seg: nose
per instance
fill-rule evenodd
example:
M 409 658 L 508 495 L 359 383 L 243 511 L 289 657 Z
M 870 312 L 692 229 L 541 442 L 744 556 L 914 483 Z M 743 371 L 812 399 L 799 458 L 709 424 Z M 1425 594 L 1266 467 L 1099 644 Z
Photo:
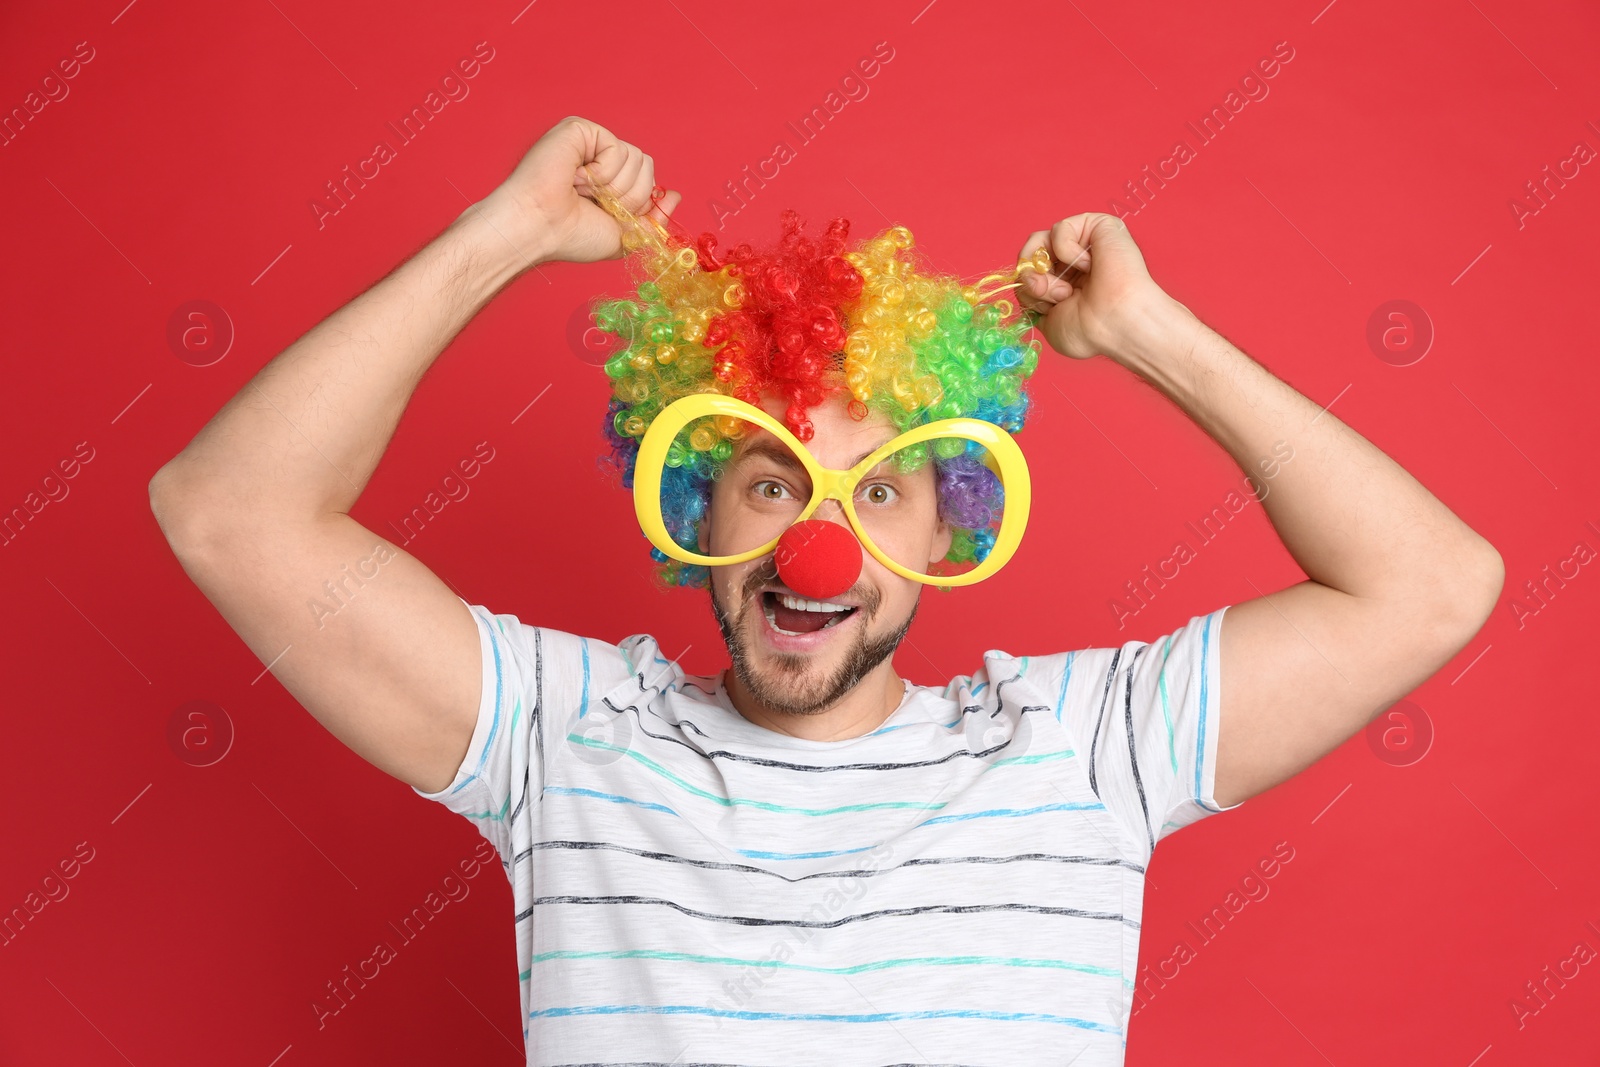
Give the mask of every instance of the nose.
M 826 520 L 808 519 L 794 524 L 782 535 L 773 554 L 781 581 L 799 595 L 815 600 L 826 600 L 852 587 L 860 576 L 864 550 L 852 531 L 846 524 Z

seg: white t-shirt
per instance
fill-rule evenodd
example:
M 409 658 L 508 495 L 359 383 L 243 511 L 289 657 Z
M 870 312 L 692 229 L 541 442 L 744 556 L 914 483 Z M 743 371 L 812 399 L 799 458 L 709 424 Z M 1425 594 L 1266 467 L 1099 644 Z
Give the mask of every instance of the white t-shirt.
M 1145 868 L 1157 840 L 1220 809 L 1212 793 L 1218 732 L 1220 609 L 1153 641 L 1019 658 L 991 649 L 979 670 L 939 688 L 909 684 L 900 708 L 874 732 L 840 742 L 799 739 L 752 724 L 736 712 L 717 676 L 688 676 L 645 634 L 613 644 L 536 626 L 468 604 L 479 625 L 484 691 L 475 732 L 452 785 L 424 794 L 469 819 L 498 850 L 513 890 L 527 1064 L 1055 1064 L 1122 1065 L 1136 969 Z

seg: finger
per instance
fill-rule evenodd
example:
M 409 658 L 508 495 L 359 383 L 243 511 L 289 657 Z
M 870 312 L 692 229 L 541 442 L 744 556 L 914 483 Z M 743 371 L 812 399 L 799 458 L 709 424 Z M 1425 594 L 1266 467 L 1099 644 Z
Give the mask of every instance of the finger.
M 1022 272 L 1016 294 L 1019 304 L 1031 311 L 1042 313 L 1046 312 L 1052 304 L 1043 297 L 1048 290 L 1048 281 L 1044 279 L 1035 271 Z
M 650 217 L 663 224 L 667 222 L 671 214 L 683 198 L 679 192 L 672 190 L 667 190 L 662 198 L 655 202 L 649 213 Z
M 586 163 L 579 166 L 575 172 L 573 182 L 574 190 L 581 196 L 592 198 L 596 196 L 600 183 L 594 173 L 592 164 Z
M 592 121 L 576 116 L 567 116 L 552 132 L 558 131 L 576 149 L 577 165 L 574 175 L 574 187 L 592 196 L 596 182 L 604 182 L 616 168 L 609 161 L 601 162 L 600 157 L 609 149 L 622 143 L 606 128 Z
M 1048 280 L 1041 281 L 1042 288 L 1036 287 L 1030 291 L 1036 294 L 1049 294 L 1049 299 L 1058 301 L 1065 298 L 1087 270 L 1089 251 L 1084 249 L 1078 258 L 1083 265 L 1082 270 L 1064 262 L 1052 252 L 1050 257 L 1052 261 L 1050 276 L 1065 284 L 1065 288 L 1051 285 Z M 1025 242 L 1019 254 L 1019 261 L 1031 259 L 1040 247 L 1050 251 L 1054 230 L 1049 231 L 1035 231 Z M 1037 272 L 1031 267 L 1023 267 L 1020 276 L 1024 278 Z
M 1035 251 L 1046 244 L 1049 236 L 1049 231 L 1039 230 L 1029 235 L 1018 254 L 1018 262 L 1030 259 Z
M 655 187 L 653 159 L 635 146 L 630 146 L 630 159 L 619 176 L 618 183 L 619 198 L 625 207 L 635 214 L 648 213 L 651 203 L 651 195 Z
M 1023 273 L 1021 283 L 1015 291 L 1018 304 L 1025 309 L 1038 315 L 1046 315 L 1058 304 L 1072 296 L 1075 290 L 1073 286 L 1058 279 L 1032 271 Z
M 1086 213 L 1059 220 L 1051 229 L 1049 239 L 1052 256 L 1065 268 L 1075 267 L 1081 270 L 1087 270 L 1089 266 L 1090 230 Z
M 1016 291 L 1018 302 L 1021 306 L 1038 314 L 1044 314 L 1059 300 L 1070 294 L 1070 288 L 1064 293 L 1058 289 L 1053 291 L 1050 277 L 1043 276 L 1033 266 L 1021 266 L 1018 275 L 1020 284 Z M 1031 233 L 1018 252 L 1019 265 L 1032 258 L 1037 250 L 1046 247 L 1049 237 L 1049 231 L 1042 230 Z
M 630 148 L 637 157 L 643 155 L 630 145 L 611 136 L 604 131 L 597 131 L 604 134 L 588 150 L 586 169 L 591 180 L 597 181 L 614 195 L 619 196 L 631 184 L 632 174 L 627 171 L 631 161 L 637 167 L 638 159 L 630 160 Z
M 1064 277 L 1054 274 L 1044 274 L 1029 270 L 1022 275 L 1022 289 L 1037 303 L 1049 307 L 1066 299 L 1072 295 L 1074 287 L 1071 281 Z
M 1057 257 L 1082 270 L 1089 270 L 1093 261 L 1112 262 L 1143 270 L 1143 258 L 1124 221 L 1113 214 L 1089 212 L 1061 220 L 1052 230 L 1052 243 L 1062 245 Z
M 636 213 L 642 209 L 641 199 L 647 200 L 648 196 L 647 192 L 642 199 L 638 192 L 639 177 L 644 165 L 644 154 L 635 146 L 624 143 L 623 150 L 623 160 L 610 184 L 611 191 L 628 211 Z

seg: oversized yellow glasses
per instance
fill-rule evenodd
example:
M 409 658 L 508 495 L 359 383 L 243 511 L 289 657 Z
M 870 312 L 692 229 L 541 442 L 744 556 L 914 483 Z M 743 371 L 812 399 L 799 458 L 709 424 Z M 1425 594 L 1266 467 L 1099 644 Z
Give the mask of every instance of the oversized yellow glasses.
M 849 469 L 825 468 L 779 420 L 757 407 L 726 394 L 700 393 L 681 398 L 654 417 L 642 441 L 634 472 L 634 502 L 640 527 L 657 550 L 682 562 L 710 566 L 738 564 L 772 552 L 791 525 L 809 519 L 826 500 L 836 500 L 862 546 L 885 567 L 902 577 L 940 587 L 966 586 L 990 577 L 1013 556 L 1027 523 L 1031 497 L 1029 471 L 1020 448 L 1005 429 L 979 418 L 950 418 L 915 427 L 870 452 Z M 676 516 L 683 536 L 681 498 L 689 479 L 673 467 L 712 472 L 718 555 L 707 555 L 675 541 L 668 531 L 667 516 Z M 935 535 L 940 518 L 954 529 L 948 549 Z

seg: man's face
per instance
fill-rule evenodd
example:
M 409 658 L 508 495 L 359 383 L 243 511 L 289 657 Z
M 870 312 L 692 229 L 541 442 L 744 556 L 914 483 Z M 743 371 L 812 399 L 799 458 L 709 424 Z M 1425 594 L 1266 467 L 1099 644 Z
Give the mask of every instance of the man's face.
M 825 602 L 856 608 L 824 629 L 789 637 L 777 629 L 786 613 L 778 596 L 793 593 L 779 578 L 773 552 L 742 564 L 710 568 L 711 607 L 728 646 L 732 666 L 741 684 L 760 704 L 774 711 L 807 715 L 828 710 L 896 649 L 913 620 L 923 584 L 889 571 L 862 547 L 862 572 L 852 587 Z M 739 540 L 751 515 L 774 497 L 793 501 L 795 515 L 809 497 L 811 484 L 802 470 L 788 470 L 761 455 L 764 445 L 780 444 L 768 431 L 752 429 L 735 442 L 735 452 L 712 487 L 710 510 L 701 527 L 699 551 L 715 556 L 756 546 Z M 859 422 L 847 414 L 847 396 L 833 396 L 808 412 L 816 432 L 805 447 L 822 466 L 845 470 L 896 435 L 893 425 L 880 411 Z M 930 460 L 901 484 L 912 509 L 899 544 L 889 550 L 896 561 L 923 571 L 949 553 L 953 531 L 937 516 L 936 468 Z M 827 500 L 809 518 L 840 524 L 860 546 L 838 501 Z M 781 422 L 786 404 L 782 398 L 766 398 L 761 407 Z M 855 490 L 859 509 L 871 483 L 871 477 Z

